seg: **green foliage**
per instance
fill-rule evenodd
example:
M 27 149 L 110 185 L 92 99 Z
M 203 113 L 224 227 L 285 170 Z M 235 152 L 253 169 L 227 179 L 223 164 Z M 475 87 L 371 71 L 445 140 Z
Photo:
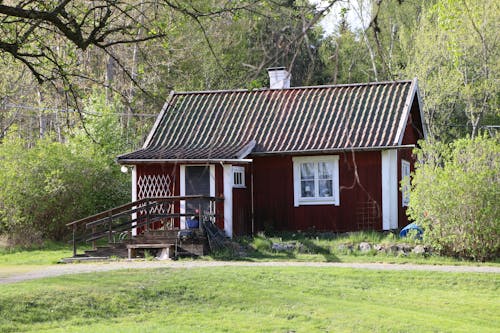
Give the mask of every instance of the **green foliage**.
M 500 144 L 497 138 L 490 139 L 481 136 L 474 139 L 460 139 L 450 144 L 436 143 L 422 143 L 422 148 L 417 151 L 419 161 L 412 181 L 412 189 L 409 208 L 409 216 L 425 229 L 424 236 L 424 241 L 443 254 L 478 260 L 485 260 L 499 257 L 500 251 L 500 163 Z
M 500 48 L 498 36 L 498 23 L 500 19 L 500 3 L 494 0 L 476 1 L 450 1 L 439 1 L 424 8 L 422 18 L 413 33 L 413 38 L 406 38 L 406 49 L 409 59 L 406 70 L 407 76 L 418 76 L 425 107 L 424 111 L 431 136 L 446 141 L 469 134 L 475 137 L 483 125 L 497 125 L 500 121 L 499 105 L 500 85 L 498 79 L 500 72 Z
M 82 130 L 66 143 L 55 142 L 48 138 L 38 140 L 29 149 L 27 142 L 15 137 L 6 137 L 0 145 L 0 208 L 0 232 L 7 235 L 13 244 L 30 245 L 39 243 L 44 239 L 62 240 L 70 231 L 65 227 L 66 223 L 120 204 L 128 199 L 129 185 L 127 176 L 122 174 L 113 160 L 119 150 L 123 151 L 121 137 L 116 131 L 119 125 L 113 115 L 103 110 L 104 114 L 87 121 L 87 131 L 99 141 L 95 142 Z

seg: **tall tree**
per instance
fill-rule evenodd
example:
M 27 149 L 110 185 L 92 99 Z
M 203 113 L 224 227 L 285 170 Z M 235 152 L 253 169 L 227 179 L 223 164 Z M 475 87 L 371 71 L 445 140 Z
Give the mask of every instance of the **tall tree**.
M 492 0 L 450 0 L 438 2 L 426 9 L 417 31 L 411 60 L 406 73 L 419 76 L 425 103 L 425 112 L 431 134 L 438 138 L 446 139 L 467 134 L 476 136 L 481 127 L 488 124 L 495 125 L 500 124 L 499 100 L 500 92 L 500 84 L 498 80 L 500 76 L 500 48 L 498 34 L 500 26 L 500 2 Z

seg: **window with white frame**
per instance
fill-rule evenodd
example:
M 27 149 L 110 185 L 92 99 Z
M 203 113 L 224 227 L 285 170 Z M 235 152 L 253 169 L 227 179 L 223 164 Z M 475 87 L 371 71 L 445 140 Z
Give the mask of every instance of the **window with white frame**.
M 410 164 L 407 160 L 402 160 L 401 163 L 401 175 L 402 183 L 401 187 L 402 197 L 402 205 L 403 207 L 408 206 L 410 197 Z M 404 179 L 407 178 L 408 176 L 408 179 Z
M 245 188 L 245 171 L 244 167 L 236 166 L 234 166 L 233 169 L 233 187 L 240 188 Z
M 306 205 L 331 204 L 336 205 L 340 205 L 339 194 L 339 178 L 338 163 L 339 157 L 336 155 L 330 155 L 328 156 L 300 157 L 293 157 L 294 191 L 294 202 L 295 206 Z

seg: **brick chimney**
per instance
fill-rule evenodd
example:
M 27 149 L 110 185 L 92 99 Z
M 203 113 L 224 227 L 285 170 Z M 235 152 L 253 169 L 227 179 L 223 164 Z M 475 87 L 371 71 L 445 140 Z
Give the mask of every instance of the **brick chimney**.
M 268 73 L 270 80 L 270 89 L 279 89 L 290 88 L 291 74 L 287 71 L 285 67 L 275 67 L 271 68 L 268 68 Z

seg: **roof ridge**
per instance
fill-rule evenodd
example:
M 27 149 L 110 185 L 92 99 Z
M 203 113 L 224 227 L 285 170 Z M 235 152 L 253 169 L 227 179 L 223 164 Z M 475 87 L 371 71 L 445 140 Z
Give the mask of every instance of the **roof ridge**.
M 324 85 L 302 86 L 286 88 L 278 89 L 263 88 L 249 89 L 240 88 L 238 89 L 207 90 L 195 91 L 172 91 L 172 95 L 180 95 L 203 94 L 228 93 L 251 92 L 279 91 L 299 90 L 316 89 L 320 89 L 345 87 L 349 87 L 368 86 L 389 84 L 404 83 L 412 83 L 413 79 L 409 79 L 405 80 L 381 81 L 362 83 L 348 83 L 340 84 Z

